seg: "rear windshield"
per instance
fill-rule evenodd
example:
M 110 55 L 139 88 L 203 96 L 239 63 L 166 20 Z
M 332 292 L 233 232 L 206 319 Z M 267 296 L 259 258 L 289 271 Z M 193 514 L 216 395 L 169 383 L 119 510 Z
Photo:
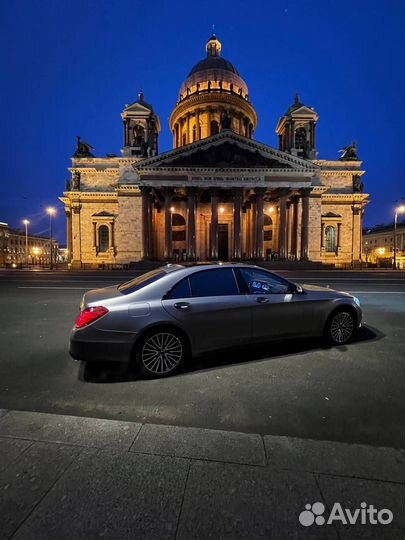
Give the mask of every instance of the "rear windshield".
M 137 291 L 150 284 L 158 280 L 167 274 L 160 268 L 146 273 L 139 276 L 133 279 L 118 286 L 118 290 L 123 294 L 129 294 L 133 292 Z

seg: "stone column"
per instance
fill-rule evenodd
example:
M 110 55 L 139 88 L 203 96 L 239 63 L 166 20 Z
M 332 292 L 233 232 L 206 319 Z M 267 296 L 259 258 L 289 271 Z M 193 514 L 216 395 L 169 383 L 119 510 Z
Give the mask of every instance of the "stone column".
M 279 208 L 280 212 L 279 219 L 279 246 L 278 250 L 280 259 L 285 261 L 287 254 L 287 195 L 283 193 L 280 197 L 279 202 Z
M 164 256 L 165 260 L 172 260 L 172 212 L 171 214 L 172 197 L 169 188 L 164 188 L 164 230 L 165 234 L 164 245 Z
M 291 226 L 292 230 L 291 239 L 291 254 L 296 261 L 298 257 L 298 207 L 299 197 L 295 195 L 295 196 L 291 197 L 292 209 L 292 215 Z
M 150 190 L 147 186 L 141 186 L 142 202 L 142 239 L 143 259 L 150 259 L 152 255 L 151 251 L 152 241 L 152 212 Z
M 237 260 L 241 260 L 241 239 L 242 235 L 241 224 L 242 200 L 242 188 L 233 188 L 234 212 L 234 235 L 233 254 L 233 258 Z
M 309 195 L 311 190 L 307 188 L 301 190 L 302 200 L 302 218 L 301 241 L 301 260 L 308 260 L 309 228 Z
M 218 210 L 219 194 L 218 189 L 212 188 L 211 191 L 211 243 L 210 258 L 216 260 L 214 259 L 218 259 Z
M 73 251 L 72 263 L 77 266 L 81 265 L 82 260 L 81 243 L 81 224 L 80 215 L 81 205 L 77 203 L 72 206 L 72 253 Z
M 197 141 L 201 139 L 200 119 L 200 112 L 198 109 L 196 112 L 196 139 Z
M 187 244 L 186 249 L 187 255 L 187 259 L 193 261 L 196 259 L 196 208 L 195 192 L 195 188 L 189 186 L 187 189 Z
M 186 139 L 186 144 L 188 144 L 191 142 L 190 131 L 190 114 L 187 114 L 186 121 L 186 134 L 187 132 Z
M 265 188 L 255 188 L 256 198 L 256 217 L 255 224 L 256 252 L 256 258 L 261 260 L 264 258 L 263 247 L 264 223 L 264 200 Z
M 73 247 L 72 236 L 72 219 L 71 210 L 69 209 L 70 210 L 65 210 L 65 214 L 67 219 L 67 248 L 68 252 L 67 261 L 69 262 L 71 261 L 73 257 L 73 253 L 72 251 Z

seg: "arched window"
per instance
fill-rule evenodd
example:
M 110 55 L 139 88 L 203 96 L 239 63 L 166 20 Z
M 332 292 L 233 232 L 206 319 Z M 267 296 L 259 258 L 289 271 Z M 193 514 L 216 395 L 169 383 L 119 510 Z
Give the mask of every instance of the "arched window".
M 104 225 L 101 225 L 98 230 L 99 250 L 101 252 L 106 252 L 109 248 L 109 230 L 108 226 Z
M 295 148 L 298 149 L 304 149 L 306 145 L 306 129 L 302 127 L 301 127 L 296 130 L 295 135 Z
M 273 223 L 272 219 L 268 214 L 264 214 L 264 233 L 263 240 L 266 241 L 272 241 L 272 235 Z
M 330 225 L 326 227 L 325 232 L 325 251 L 331 253 L 336 252 L 336 228 Z
M 192 134 L 192 139 L 194 143 L 196 140 L 196 125 L 193 125 Z
M 173 213 L 172 216 L 172 226 L 185 226 L 186 224 L 186 222 L 184 218 L 181 214 L 177 213 Z
M 212 122 L 211 120 L 211 127 L 210 125 L 211 131 L 211 135 L 215 135 L 215 134 L 219 133 L 219 125 L 217 121 L 213 120 Z
M 184 242 L 186 239 L 186 223 L 185 219 L 181 214 L 177 213 L 172 213 L 172 238 L 173 242 Z

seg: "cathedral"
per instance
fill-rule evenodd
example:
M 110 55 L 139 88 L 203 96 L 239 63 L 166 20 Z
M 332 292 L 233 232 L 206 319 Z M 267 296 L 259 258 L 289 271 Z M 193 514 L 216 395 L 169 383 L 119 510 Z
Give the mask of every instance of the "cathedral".
M 344 148 L 338 160 L 318 160 L 316 133 L 319 118 L 315 109 L 302 103 L 298 95 L 277 124 L 278 150 L 254 139 L 258 118 L 247 85 L 233 64 L 222 56 L 220 40 L 213 34 L 206 45 L 206 57 L 194 66 L 182 85 L 169 122 L 173 140 L 173 150 L 159 154 L 158 140 L 161 129 L 159 117 L 141 92 L 138 100 L 126 106 L 122 113 L 124 143 L 120 156 L 95 157 L 91 146 L 79 138 L 70 169 L 71 177 L 62 198 L 67 218 L 67 247 L 72 267 L 124 267 L 141 260 L 182 261 L 272 260 L 311 261 L 342 266 L 359 262 L 362 255 L 362 218 L 369 196 L 363 192 L 362 170 L 355 143 Z

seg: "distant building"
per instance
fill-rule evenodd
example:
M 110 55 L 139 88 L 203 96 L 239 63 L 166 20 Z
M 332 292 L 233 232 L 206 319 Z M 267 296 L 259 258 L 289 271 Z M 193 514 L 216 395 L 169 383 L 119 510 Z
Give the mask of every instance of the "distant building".
M 182 85 L 169 122 L 173 140 L 173 150 L 159 154 L 158 137 L 161 130 L 159 118 L 141 92 L 138 100 L 126 106 L 122 113 L 124 143 L 121 156 L 95 157 L 91 146 L 79 138 L 76 151 L 72 158 L 71 177 L 62 198 L 67 218 L 67 246 L 73 267 L 131 264 L 142 259 L 169 260 L 259 260 L 268 259 L 313 261 L 338 265 L 356 264 L 361 261 L 362 219 L 369 197 L 363 190 L 363 168 L 354 143 L 342 149 L 340 158 L 332 160 L 319 159 L 316 141 L 318 115 L 314 108 L 302 103 L 298 95 L 277 124 L 278 150 L 253 139 L 259 120 L 246 84 L 233 64 L 221 56 L 221 42 L 213 34 L 206 45 L 206 57 L 194 66 Z
M 30 235 L 26 236 L 24 231 L 16 229 L 10 229 L 6 223 L 0 222 L 0 267 L 11 266 L 15 265 L 20 266 L 25 264 L 34 265 L 50 265 L 50 239 L 44 236 Z M 58 240 L 53 240 L 53 250 L 52 254 L 53 262 L 57 263 L 59 256 Z M 28 252 L 26 250 L 27 246 Z
M 391 267 L 393 263 L 394 253 L 394 225 L 380 225 L 373 228 L 363 230 L 363 261 L 385 267 Z M 397 267 L 403 269 L 405 268 L 405 222 L 397 225 Z

